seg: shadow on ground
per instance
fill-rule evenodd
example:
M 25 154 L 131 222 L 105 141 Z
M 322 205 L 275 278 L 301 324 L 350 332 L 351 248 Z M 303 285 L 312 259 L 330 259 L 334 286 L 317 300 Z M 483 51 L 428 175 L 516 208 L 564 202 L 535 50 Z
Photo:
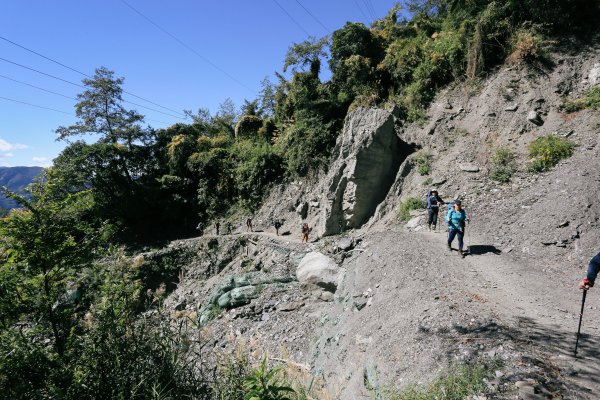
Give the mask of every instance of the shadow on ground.
M 469 254 L 472 255 L 482 255 L 491 253 L 497 255 L 501 254 L 501 250 L 497 249 L 495 246 L 487 245 L 473 245 L 469 246 Z
M 576 337 L 576 323 L 573 331 L 566 331 L 563 326 L 539 324 L 530 318 L 520 317 L 511 325 L 501 325 L 495 322 L 489 322 L 471 325 L 468 323 L 464 325 L 455 324 L 451 329 L 434 331 L 428 330 L 419 331 L 426 336 L 439 336 L 454 343 L 446 355 L 449 362 L 456 359 L 467 348 L 472 349 L 472 354 L 478 354 L 474 359 L 495 349 L 503 350 L 491 353 L 505 361 L 504 375 L 501 380 L 509 383 L 508 387 L 515 389 L 514 383 L 518 381 L 533 380 L 539 383 L 539 393 L 545 394 L 547 398 L 574 399 L 596 399 L 600 390 L 600 336 L 582 333 L 579 340 L 578 357 L 574 358 L 574 349 Z

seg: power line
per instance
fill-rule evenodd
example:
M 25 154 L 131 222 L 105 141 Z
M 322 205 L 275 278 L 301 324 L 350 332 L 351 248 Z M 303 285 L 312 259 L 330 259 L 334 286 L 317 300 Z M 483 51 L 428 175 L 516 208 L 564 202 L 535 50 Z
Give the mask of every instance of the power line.
M 121 2 L 151 24 L 177 42 L 186 49 L 194 54 L 212 67 L 225 75 L 230 79 L 239 85 L 243 87 L 253 93 L 255 93 L 255 91 L 214 63 L 209 59 L 198 52 L 196 50 L 162 27 L 128 3 L 128 2 L 124 0 L 120 0 Z
M 370 6 L 372 11 L 375 18 L 377 18 L 377 12 L 374 6 L 374 2 L 373 4 L 372 0 L 366 0 Z
M 292 16 L 277 0 L 273 0 L 280 9 L 297 25 L 307 36 L 313 36 Z
M 314 15 L 298 0 L 294 0 L 316 21 L 316 22 L 322 26 L 325 30 L 326 31 L 331 34 L 331 31 Z
M 38 70 L 33 68 L 28 67 L 24 65 L 8 60 L 4 58 L 0 57 L 0 60 L 20 67 L 37 73 L 43 75 L 47 76 L 54 79 L 85 89 L 85 86 L 66 80 L 58 77 Z
M 0 96 L 0 99 L 13 102 L 22 104 L 38 108 L 52 111 L 64 114 L 75 116 L 75 114 L 68 112 L 63 111 L 52 108 L 47 107 L 34 104 L 17 100 Z
M 374 19 L 375 17 L 373 12 L 369 6 L 369 2 L 368 4 L 367 0 L 362 0 L 363 4 L 364 4 L 366 9 L 372 18 Z
M 365 21 L 368 21 L 369 19 L 365 13 L 357 0 L 354 0 L 354 4 L 356 5 L 360 12 L 363 16 L 365 19 Z
M 93 77 L 87 74 L 76 69 L 66 65 L 56 60 L 46 56 L 38 52 L 8 39 L 4 37 L 0 36 L 0 40 L 1 39 L 11 44 L 27 51 L 63 67 L 86 77 L 93 80 Z M 122 92 L 131 96 L 147 102 L 154 105 L 167 110 L 183 116 L 187 119 L 187 116 L 177 111 L 154 102 L 124 90 Z
M 43 91 L 63 97 L 69 99 L 73 100 L 77 100 L 76 98 L 56 92 L 36 86 L 31 84 L 14 79 L 7 76 L 3 75 L 0 74 L 0 78 L 1 77 L 8 80 L 21 84 L 37 89 Z
M 49 74 L 6 59 L 0 57 L 0 60 L 7 62 L 20 67 L 52 78 L 84 89 L 88 89 L 85 86 L 63 79 L 54 75 Z M 123 102 L 131 104 L 152 111 L 178 119 L 185 120 L 185 118 L 180 117 L 176 115 L 171 114 L 127 100 L 123 100 Z M 37 89 L 52 93 L 75 100 L 78 100 L 46 89 L 40 88 L 36 86 L 7 77 L 3 75 L 0 75 L 5 78 Z

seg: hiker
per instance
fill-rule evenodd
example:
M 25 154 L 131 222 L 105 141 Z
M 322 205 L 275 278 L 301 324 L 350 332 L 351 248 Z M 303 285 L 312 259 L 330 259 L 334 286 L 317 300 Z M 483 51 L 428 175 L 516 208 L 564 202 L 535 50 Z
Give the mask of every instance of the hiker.
M 217 221 L 215 224 L 216 231 L 216 235 L 219 235 L 220 227 L 220 223 Z
M 282 225 L 282 224 L 281 220 L 277 219 L 275 221 L 274 219 L 273 226 L 275 227 L 276 231 L 276 235 L 279 236 L 279 230 Z
M 436 189 L 432 189 L 428 194 L 426 204 L 427 202 L 428 220 L 428 227 L 431 231 L 433 225 L 433 230 L 435 230 L 437 225 L 438 216 L 440 204 L 442 206 L 446 203 L 440 198 Z
M 231 222 L 227 222 L 227 226 L 226 224 L 227 230 L 227 234 L 230 235 L 232 234 L 232 224 Z
M 588 266 L 586 278 L 581 281 L 579 285 L 579 289 L 587 290 L 594 285 L 595 280 L 600 270 L 600 253 L 599 253 L 591 259 Z
M 252 218 L 248 218 L 246 221 L 247 231 L 252 232 L 253 232 L 252 223 Z
M 306 222 L 302 225 L 302 229 L 301 242 L 305 242 L 308 243 L 308 238 L 310 230 L 309 226 Z
M 458 236 L 459 255 L 464 258 L 465 254 L 463 251 L 463 241 L 465 230 L 465 222 L 468 221 L 465 209 L 462 209 L 462 205 L 460 200 L 455 200 L 453 208 L 448 211 L 447 218 L 448 225 L 449 229 L 447 246 L 449 251 L 453 250 L 452 249 L 452 243 L 455 237 Z

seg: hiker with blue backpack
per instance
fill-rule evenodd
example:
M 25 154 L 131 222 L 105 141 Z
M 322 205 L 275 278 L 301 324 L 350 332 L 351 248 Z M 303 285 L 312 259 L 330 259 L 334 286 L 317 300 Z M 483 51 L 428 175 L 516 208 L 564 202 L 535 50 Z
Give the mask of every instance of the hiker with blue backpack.
M 429 230 L 432 230 L 432 225 L 435 231 L 437 224 L 439 209 L 440 205 L 444 206 L 445 202 L 439 197 L 437 189 L 433 189 L 427 194 L 426 203 L 428 214 L 428 224 Z
M 463 242 L 465 231 L 465 227 L 468 220 L 466 212 L 462 207 L 462 204 L 460 200 L 454 200 L 452 209 L 449 210 L 447 214 L 447 221 L 449 230 L 447 246 L 450 252 L 452 249 L 452 242 L 456 236 L 458 239 L 458 247 L 459 255 L 464 258 L 466 253 L 463 250 Z

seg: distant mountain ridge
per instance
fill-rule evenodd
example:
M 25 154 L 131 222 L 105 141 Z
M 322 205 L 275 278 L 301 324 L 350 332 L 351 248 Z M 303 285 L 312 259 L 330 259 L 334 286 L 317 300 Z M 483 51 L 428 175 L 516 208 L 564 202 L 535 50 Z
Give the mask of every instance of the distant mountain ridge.
M 26 187 L 43 171 L 43 167 L 0 167 L 0 187 L 6 186 L 10 191 L 18 192 Z M 0 194 L 0 207 L 3 208 L 8 209 L 16 207 L 14 200 L 8 199 Z

